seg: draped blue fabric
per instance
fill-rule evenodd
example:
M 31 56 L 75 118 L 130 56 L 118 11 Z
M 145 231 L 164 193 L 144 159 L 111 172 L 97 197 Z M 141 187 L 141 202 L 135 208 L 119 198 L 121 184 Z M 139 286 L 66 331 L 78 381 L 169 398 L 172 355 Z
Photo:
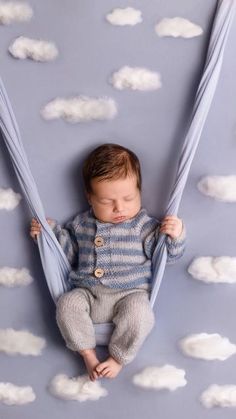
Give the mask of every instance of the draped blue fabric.
M 42 226 L 42 233 L 38 239 L 38 244 L 43 268 L 50 292 L 55 303 L 62 294 L 70 289 L 67 279 L 71 268 L 63 251 L 46 220 L 44 209 L 26 157 L 17 123 L 3 83 L 0 78 L 0 125 L 3 138 L 10 154 L 17 177 L 32 214 Z M 193 158 L 195 154 L 209 109 L 215 92 L 222 64 L 224 51 L 229 31 L 235 12 L 236 0 L 219 0 L 212 30 L 204 71 L 197 91 L 188 131 L 181 150 L 175 183 L 169 199 L 165 214 L 177 215 L 181 199 Z M 153 307 L 162 280 L 166 264 L 167 254 L 165 239 L 165 235 L 160 235 L 153 257 L 153 285 L 150 302 Z M 97 344 L 107 345 L 113 327 L 113 323 L 95 324 Z
M 221 70 L 224 52 L 230 28 L 235 14 L 236 4 L 236 0 L 220 0 L 218 3 L 212 30 L 203 72 L 196 95 L 188 130 L 181 150 L 175 182 L 167 206 L 165 214 L 177 215 L 180 203 L 191 165 L 196 151 L 207 116 L 215 93 Z M 153 307 L 160 286 L 166 265 L 167 253 L 165 242 L 165 236 L 161 235 L 156 246 L 153 256 L 153 287 L 150 302 Z

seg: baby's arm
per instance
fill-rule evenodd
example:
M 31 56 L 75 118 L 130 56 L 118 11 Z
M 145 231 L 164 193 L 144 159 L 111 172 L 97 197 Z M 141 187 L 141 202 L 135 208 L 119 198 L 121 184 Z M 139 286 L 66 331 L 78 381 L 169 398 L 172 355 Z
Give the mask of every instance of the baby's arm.
M 184 224 L 182 221 L 182 230 L 180 234 L 177 238 L 173 238 L 169 235 L 166 236 L 167 256 L 167 264 L 172 264 L 176 262 L 177 260 L 183 256 L 186 246 L 186 229 Z
M 78 259 L 78 243 L 76 238 L 75 227 L 74 221 L 70 221 L 65 224 L 65 227 L 62 227 L 56 220 L 52 220 L 51 227 L 65 254 L 71 266 L 76 266 Z
M 167 258 L 167 264 L 172 264 L 176 262 L 183 254 L 185 250 L 186 244 L 186 229 L 183 221 L 174 216 L 175 220 L 173 224 L 173 218 L 170 216 L 164 219 L 162 223 L 156 219 L 152 218 L 144 225 L 142 230 L 142 234 L 144 238 L 144 248 L 146 256 L 151 260 L 157 241 L 158 237 L 161 232 L 166 234 Z M 172 235 L 172 237 L 164 231 L 167 229 Z M 170 230 L 171 224 L 174 225 L 174 229 Z M 169 222 L 166 221 L 169 217 Z
M 77 264 L 78 252 L 78 243 L 76 237 L 74 220 L 66 223 L 64 228 L 56 220 L 47 218 L 48 223 L 52 229 L 66 256 L 68 260 L 72 267 Z M 33 239 L 37 243 L 36 237 L 41 231 L 41 225 L 34 219 L 32 219 L 31 226 L 31 230 L 30 234 Z

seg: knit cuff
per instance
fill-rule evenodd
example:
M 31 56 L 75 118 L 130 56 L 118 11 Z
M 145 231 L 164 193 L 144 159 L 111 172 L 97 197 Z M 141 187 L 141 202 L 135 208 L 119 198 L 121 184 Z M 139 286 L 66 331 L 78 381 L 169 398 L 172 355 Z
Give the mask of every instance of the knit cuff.
M 59 224 L 57 220 L 51 219 L 50 218 L 50 223 L 49 225 L 54 233 L 56 235 L 61 232 L 62 229 L 60 224 Z
M 120 348 L 117 348 L 116 345 L 112 344 L 113 345 L 109 345 L 108 347 L 110 355 L 120 364 L 123 365 L 125 365 L 132 361 L 132 359 L 130 360 L 125 357 L 123 353 L 122 355 Z
M 111 342 L 108 346 L 109 354 L 120 364 L 124 366 L 132 362 L 136 356 L 138 351 L 140 347 L 140 345 L 137 345 L 132 348 L 132 351 L 129 350 L 129 349 L 125 351 L 123 350 L 122 352 L 121 348 L 112 343 Z

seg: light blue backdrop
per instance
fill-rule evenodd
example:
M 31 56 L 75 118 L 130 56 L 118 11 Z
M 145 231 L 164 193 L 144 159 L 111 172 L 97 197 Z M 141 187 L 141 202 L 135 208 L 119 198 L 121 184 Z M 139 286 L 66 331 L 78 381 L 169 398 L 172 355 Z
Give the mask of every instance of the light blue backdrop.
M 41 3 L 31 0 L 35 15 L 30 23 L 18 24 L 0 28 L 1 74 L 19 124 L 26 151 L 47 215 L 64 222 L 78 211 L 86 208 L 81 181 L 80 164 L 88 150 L 102 142 L 118 142 L 131 148 L 140 156 L 143 172 L 143 203 L 153 215 L 161 219 L 175 174 L 178 154 L 186 129 L 195 93 L 203 65 L 216 1 L 158 1 L 146 3 L 142 1 L 129 1 L 128 5 L 142 9 L 144 22 L 134 27 L 114 27 L 105 22 L 104 17 L 113 7 L 126 6 L 127 2 L 104 1 L 76 1 Z M 201 195 L 196 187 L 198 180 L 208 174 L 235 174 L 236 134 L 235 118 L 236 71 L 235 48 L 236 24 L 234 23 L 229 39 L 220 80 L 215 97 L 189 177 L 179 214 L 185 221 L 188 232 L 188 249 L 179 264 L 167 268 L 155 308 L 157 321 L 155 329 L 133 363 L 126 367 L 115 381 L 102 381 L 110 394 L 96 402 L 64 402 L 52 397 L 46 389 L 50 381 L 59 371 L 74 376 L 85 371 L 81 359 L 66 349 L 54 320 L 54 306 L 47 291 L 36 246 L 29 237 L 30 214 L 24 201 L 13 212 L 0 211 L 1 244 L 0 249 L 0 267 L 7 266 L 18 268 L 27 267 L 35 280 L 29 287 L 0 290 L 0 328 L 25 329 L 47 338 L 47 347 L 40 358 L 0 355 L 1 382 L 10 382 L 20 385 L 32 385 L 37 397 L 35 402 L 24 407 L 7 407 L 0 404 L 0 417 L 14 419 L 19 417 L 41 419 L 45 414 L 61 418 L 93 417 L 102 418 L 129 416 L 170 419 L 174 416 L 188 418 L 235 417 L 234 409 L 208 411 L 199 404 L 198 397 L 209 384 L 236 384 L 234 357 L 224 362 L 203 362 L 184 357 L 177 348 L 177 341 L 188 333 L 217 332 L 236 342 L 234 285 L 204 285 L 193 280 L 186 271 L 194 256 L 235 256 L 235 204 L 223 204 Z M 39 114 L 41 107 L 57 96 L 69 96 L 75 94 L 96 96 L 109 95 L 117 101 L 119 108 L 118 116 L 113 121 L 71 125 L 61 120 L 45 122 Z M 173 393 L 138 389 L 132 383 L 132 376 L 146 366 L 170 363 L 186 370 L 187 386 Z M 143 66 L 161 73 L 163 85 L 159 91 L 151 92 L 117 91 L 107 82 L 112 72 L 127 64 L 133 66 Z M 20 35 L 55 41 L 61 53 L 54 63 L 37 63 L 29 60 L 19 61 L 8 55 L 7 49 L 13 39 Z M 204 35 L 189 40 L 157 37 L 154 31 L 155 22 L 166 17 L 183 16 L 203 26 Z M 2 140 L 0 140 L 0 186 L 20 191 Z M 100 349 L 100 355 L 105 356 L 104 350 Z

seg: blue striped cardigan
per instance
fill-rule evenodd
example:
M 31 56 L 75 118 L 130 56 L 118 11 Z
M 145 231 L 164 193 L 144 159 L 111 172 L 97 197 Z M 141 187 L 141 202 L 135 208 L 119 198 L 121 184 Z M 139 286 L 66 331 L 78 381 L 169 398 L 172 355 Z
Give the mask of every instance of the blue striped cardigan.
M 52 228 L 72 267 L 69 277 L 69 281 L 72 286 L 79 287 L 91 287 L 100 283 L 108 287 L 124 289 L 135 288 L 148 284 L 149 289 L 152 279 L 152 272 L 151 259 L 155 246 L 159 231 L 160 223 L 157 219 L 148 215 L 146 210 L 142 208 L 135 217 L 120 223 L 112 223 L 102 222 L 95 218 L 91 209 L 77 215 L 73 220 L 66 223 L 64 228 L 55 220 L 53 219 Z M 183 255 L 186 241 L 185 236 L 185 226 L 179 239 L 172 239 L 166 235 L 166 240 L 168 255 L 167 264 L 173 263 Z M 99 269 L 103 276 L 97 277 L 96 272 Z M 102 245 L 96 245 L 97 239 L 102 240 Z

